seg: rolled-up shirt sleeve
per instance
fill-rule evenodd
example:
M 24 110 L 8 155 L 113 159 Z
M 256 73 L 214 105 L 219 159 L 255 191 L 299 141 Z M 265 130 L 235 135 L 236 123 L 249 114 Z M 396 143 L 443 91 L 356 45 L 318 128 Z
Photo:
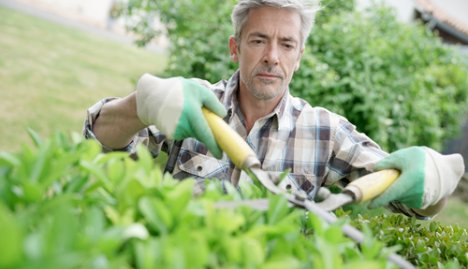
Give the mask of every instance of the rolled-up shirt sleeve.
M 127 152 L 132 155 L 136 153 L 136 148 L 138 144 L 142 144 L 146 146 L 152 155 L 154 157 L 158 156 L 161 151 L 169 152 L 169 144 L 167 140 L 165 135 L 160 132 L 155 126 L 150 126 L 141 130 L 134 136 L 132 140 L 128 145 L 123 148 L 117 149 L 110 148 L 102 144 L 96 137 L 93 131 L 93 127 L 95 122 L 99 115 L 104 104 L 116 99 L 118 99 L 114 97 L 106 98 L 99 101 L 87 109 L 87 116 L 83 128 L 83 134 L 86 139 L 93 139 L 99 142 L 104 152 L 121 151 Z
M 373 168 L 376 163 L 388 155 L 388 153 L 382 150 L 375 142 L 365 135 L 356 131 L 355 126 L 342 118 L 337 126 L 335 135 L 334 154 L 330 161 L 331 171 L 329 180 L 332 182 L 340 182 L 342 186 L 346 185 L 360 177 L 373 171 Z M 410 217 L 414 217 L 418 219 L 425 220 L 432 218 L 430 217 L 421 215 L 412 209 L 397 201 L 393 201 L 385 207 L 395 213 L 400 213 Z

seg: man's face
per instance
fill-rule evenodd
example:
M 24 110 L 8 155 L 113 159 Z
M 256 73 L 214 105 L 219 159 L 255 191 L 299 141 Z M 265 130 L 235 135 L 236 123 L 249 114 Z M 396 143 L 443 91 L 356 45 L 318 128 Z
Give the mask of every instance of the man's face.
M 240 74 L 240 83 L 241 91 L 246 90 L 257 99 L 266 101 L 280 99 L 286 90 L 292 78 L 294 72 L 299 67 L 300 59 L 302 55 L 300 32 L 301 22 L 298 14 L 290 10 L 271 7 L 262 7 L 250 10 L 248 18 L 242 30 L 239 44 L 232 36 L 230 40 L 230 48 L 231 56 L 234 61 L 239 62 Z

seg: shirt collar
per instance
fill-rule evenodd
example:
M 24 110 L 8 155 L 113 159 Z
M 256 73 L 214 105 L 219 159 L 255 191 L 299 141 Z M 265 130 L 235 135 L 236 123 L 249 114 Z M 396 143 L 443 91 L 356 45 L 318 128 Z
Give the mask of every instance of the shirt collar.
M 235 112 L 234 108 L 237 107 L 237 94 L 239 86 L 239 70 L 237 70 L 231 77 L 227 82 L 226 86 L 225 87 L 225 91 L 223 103 L 224 105 L 227 109 L 229 120 L 232 117 L 234 110 Z
M 225 93 L 224 104 L 227 109 L 229 119 L 230 121 L 239 108 L 237 96 L 239 87 L 240 73 L 238 69 L 231 77 L 228 81 L 226 86 Z M 265 117 L 273 117 L 277 120 L 278 126 L 278 130 L 283 130 L 290 127 L 290 120 L 291 116 L 286 112 L 291 110 L 292 101 L 292 97 L 290 94 L 288 89 L 278 104 L 272 112 Z

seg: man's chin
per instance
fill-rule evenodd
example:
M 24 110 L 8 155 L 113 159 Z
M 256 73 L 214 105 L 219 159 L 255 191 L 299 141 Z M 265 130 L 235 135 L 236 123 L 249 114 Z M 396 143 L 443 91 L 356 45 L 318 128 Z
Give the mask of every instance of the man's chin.
M 278 88 L 263 87 L 261 88 L 257 88 L 253 93 L 255 97 L 259 100 L 267 101 L 275 98 L 280 94 L 277 89 Z

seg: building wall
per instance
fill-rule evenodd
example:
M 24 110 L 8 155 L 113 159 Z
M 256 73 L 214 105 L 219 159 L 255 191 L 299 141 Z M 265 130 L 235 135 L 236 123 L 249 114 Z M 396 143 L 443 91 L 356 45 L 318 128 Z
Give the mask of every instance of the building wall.
M 118 35 L 118 36 L 133 40 L 135 39 L 134 35 L 126 30 L 125 20 L 122 18 L 112 19 L 110 15 L 111 10 L 116 0 L 12 0 L 36 10 L 39 10 L 48 14 L 51 14 L 57 17 L 61 17 L 69 21 L 77 22 L 82 25 L 90 26 L 98 30 Z M 149 48 L 153 48 L 159 51 L 165 51 L 169 46 L 169 42 L 166 36 L 162 35 L 154 39 L 151 43 L 146 46 Z M 164 29 L 162 24 L 155 17 L 154 27 L 160 29 Z
M 19 1 L 57 15 L 80 21 L 100 27 L 107 27 L 109 16 L 109 12 L 113 4 L 114 0 L 65 0 L 67 1 L 59 0 L 21 0 Z

